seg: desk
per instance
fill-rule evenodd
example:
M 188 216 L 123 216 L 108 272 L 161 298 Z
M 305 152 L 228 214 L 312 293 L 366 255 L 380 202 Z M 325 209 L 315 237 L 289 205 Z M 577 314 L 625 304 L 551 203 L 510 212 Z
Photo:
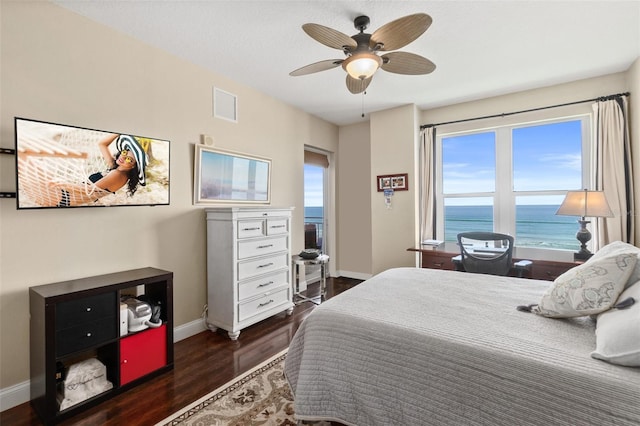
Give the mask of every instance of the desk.
M 323 254 L 313 259 L 306 259 L 296 255 L 292 256 L 293 276 L 293 292 L 295 300 L 294 303 L 298 304 L 305 301 L 309 301 L 318 305 L 323 302 L 326 295 L 326 279 L 327 275 L 326 270 L 329 260 L 329 255 Z M 310 298 L 301 294 L 300 287 L 300 265 L 320 265 L 320 272 L 321 276 L 320 281 L 320 293 L 318 301 L 314 300 L 316 298 Z
M 460 254 L 459 248 L 456 243 L 451 242 L 447 242 L 436 246 L 431 246 L 423 245 L 418 248 L 412 247 L 406 250 L 421 253 L 421 267 L 424 268 L 454 270 L 454 264 L 451 258 Z M 522 260 L 532 260 L 532 265 L 529 278 L 552 281 L 560 275 L 570 269 L 581 263 L 570 260 L 555 260 L 526 257 L 518 257 L 518 249 L 517 246 L 514 250 L 513 258 L 514 262 Z M 566 257 L 571 257 L 571 251 Z

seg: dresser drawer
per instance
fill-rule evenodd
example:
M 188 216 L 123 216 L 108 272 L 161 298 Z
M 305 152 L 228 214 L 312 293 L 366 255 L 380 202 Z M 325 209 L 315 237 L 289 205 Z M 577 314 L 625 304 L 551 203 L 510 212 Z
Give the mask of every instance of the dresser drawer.
M 422 260 L 421 264 L 422 268 L 438 269 L 453 270 L 454 266 L 452 259 L 454 255 L 447 253 L 441 254 L 430 254 L 422 253 Z
M 264 220 L 253 220 L 251 221 L 239 221 L 237 226 L 238 226 L 237 234 L 239 239 L 244 238 L 259 237 L 265 235 L 264 228 Z
M 243 282 L 238 285 L 238 300 L 242 302 L 242 301 L 257 295 L 265 293 L 282 286 L 289 286 L 289 274 L 287 269 L 283 271 L 280 271 L 274 274 Z
M 239 317 L 239 321 L 243 321 L 262 312 L 267 311 L 279 305 L 284 304 L 289 300 L 289 288 L 284 288 L 281 290 L 275 291 L 271 293 L 255 299 L 239 304 L 239 308 L 238 313 Z
M 279 209 L 267 209 L 269 210 L 264 210 L 250 211 L 252 210 L 245 211 L 241 211 L 237 212 L 236 217 L 240 220 L 249 219 L 268 218 L 277 217 L 290 216 L 290 210 L 286 209 L 285 210 Z
M 56 357 L 62 356 L 109 341 L 118 337 L 117 326 L 118 320 L 113 316 L 90 322 L 83 323 L 73 327 L 62 330 L 56 331 Z
M 110 292 L 75 300 L 59 303 L 56 307 L 56 317 L 55 326 L 56 330 L 61 330 L 84 323 L 91 322 L 112 315 L 117 306 L 116 303 L 116 292 Z
M 281 219 L 267 219 L 267 235 L 271 235 L 286 234 L 288 233 L 288 220 L 283 218 Z
M 269 239 L 238 241 L 238 259 L 242 259 L 274 253 L 288 249 L 287 244 L 287 235 L 282 236 Z
M 567 263 L 561 262 L 541 261 L 533 261 L 533 265 L 531 273 L 531 278 L 535 279 L 552 281 L 570 269 L 578 265 L 577 263 L 565 262 Z
M 283 268 L 288 268 L 288 252 L 284 252 L 273 256 L 264 257 L 252 260 L 242 261 L 244 262 L 238 262 L 238 280 L 242 280 L 274 271 Z

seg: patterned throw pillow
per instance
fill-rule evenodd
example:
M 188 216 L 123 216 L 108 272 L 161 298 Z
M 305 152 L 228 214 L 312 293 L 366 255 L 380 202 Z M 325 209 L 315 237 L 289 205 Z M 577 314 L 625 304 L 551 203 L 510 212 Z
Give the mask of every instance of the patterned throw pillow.
M 636 247 L 631 244 L 620 241 L 613 241 L 598 250 L 586 263 L 597 261 L 603 258 L 618 254 L 635 253 L 639 258 L 633 271 L 627 281 L 625 288 L 627 288 L 632 284 L 640 280 L 640 248 Z
M 532 310 L 537 314 L 552 318 L 564 318 L 591 315 L 605 311 L 615 304 L 638 260 L 636 253 L 619 253 L 614 255 L 587 262 L 571 269 L 557 278 L 543 296 L 539 304 Z
M 634 303 L 624 308 L 618 309 L 611 309 L 598 315 L 596 330 L 596 350 L 590 354 L 594 358 L 603 360 L 619 365 L 640 367 L 640 280 L 627 288 L 620 296 L 617 302 L 627 301 L 632 298 Z

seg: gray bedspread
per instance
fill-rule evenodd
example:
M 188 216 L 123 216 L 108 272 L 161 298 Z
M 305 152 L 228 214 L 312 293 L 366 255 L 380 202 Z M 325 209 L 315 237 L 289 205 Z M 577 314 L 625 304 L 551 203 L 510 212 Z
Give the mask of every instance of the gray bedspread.
M 516 305 L 537 303 L 551 282 L 427 269 L 399 268 L 386 271 L 331 299 L 316 308 L 301 325 L 290 346 L 284 370 L 294 394 L 296 417 L 302 420 L 333 420 L 349 425 L 640 425 L 640 368 L 619 367 L 589 357 L 595 346 L 594 322 L 587 318 L 564 320 L 546 318 L 516 310 Z

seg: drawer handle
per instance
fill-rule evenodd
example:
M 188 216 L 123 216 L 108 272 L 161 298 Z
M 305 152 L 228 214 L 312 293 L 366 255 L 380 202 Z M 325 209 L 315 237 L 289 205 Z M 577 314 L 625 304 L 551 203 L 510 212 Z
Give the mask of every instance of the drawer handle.
M 243 228 L 244 231 L 247 231 L 258 230 L 261 228 L 259 227 L 252 227 L 250 228 Z
M 271 298 L 269 301 L 259 304 L 258 307 L 259 308 L 266 306 L 274 302 L 273 298 L 272 300 Z
M 274 226 L 269 226 L 272 228 L 283 228 L 287 225 L 272 225 Z
M 270 282 L 260 284 L 259 283 L 258 288 L 268 286 L 273 284 L 274 282 L 272 281 L 268 281 Z
M 267 248 L 272 247 L 273 247 L 273 244 L 270 244 L 266 245 L 262 245 L 256 247 L 259 249 Z
M 265 216 L 268 216 L 268 213 L 266 212 L 261 215 Z
M 273 262 L 271 262 L 269 263 L 257 266 L 257 268 L 261 268 L 268 267 L 273 265 Z
M 439 268 L 440 268 L 445 264 L 442 262 L 434 262 L 434 266 L 435 266 Z

